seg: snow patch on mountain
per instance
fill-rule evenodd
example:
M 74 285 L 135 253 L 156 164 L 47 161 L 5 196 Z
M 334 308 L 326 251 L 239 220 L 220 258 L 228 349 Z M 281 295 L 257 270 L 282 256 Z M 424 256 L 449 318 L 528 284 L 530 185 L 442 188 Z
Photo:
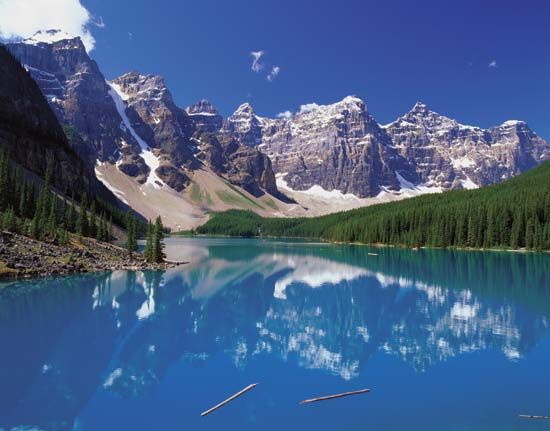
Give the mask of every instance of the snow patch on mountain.
M 146 184 L 150 184 L 156 188 L 162 187 L 166 184 L 156 175 L 156 170 L 160 165 L 160 160 L 152 151 L 150 147 L 137 133 L 132 126 L 130 121 L 125 111 L 126 109 L 126 105 L 125 101 L 129 99 L 129 96 L 123 92 L 119 85 L 107 82 L 110 88 L 109 93 L 114 102 L 125 127 L 139 144 L 142 150 L 140 155 L 150 170 Z
M 287 173 L 276 173 L 276 179 L 277 187 L 295 193 L 308 195 L 312 197 L 318 198 L 323 200 L 335 202 L 342 201 L 348 202 L 352 201 L 360 202 L 362 199 L 353 194 L 349 193 L 343 193 L 339 190 L 333 189 L 335 190 L 328 191 L 324 189 L 319 185 L 315 185 L 306 190 L 302 191 L 294 190 L 290 187 L 284 179 Z
M 422 184 L 416 185 L 408 181 L 398 172 L 395 172 L 396 176 L 400 186 L 400 190 L 396 191 L 390 190 L 385 187 L 382 187 L 383 190 L 375 197 L 379 199 L 389 196 L 387 195 L 397 195 L 405 197 L 413 197 L 428 194 L 440 193 L 444 190 L 440 187 L 429 186 Z
M 469 177 L 466 177 L 466 180 L 461 180 L 460 182 L 463 188 L 471 190 L 472 189 L 476 189 L 480 187 L 472 181 Z
M 58 41 L 74 39 L 76 37 L 64 31 L 57 29 L 52 29 L 50 30 L 41 30 L 37 32 L 32 36 L 22 41 L 22 43 L 34 45 L 41 43 L 46 43 L 50 44 Z

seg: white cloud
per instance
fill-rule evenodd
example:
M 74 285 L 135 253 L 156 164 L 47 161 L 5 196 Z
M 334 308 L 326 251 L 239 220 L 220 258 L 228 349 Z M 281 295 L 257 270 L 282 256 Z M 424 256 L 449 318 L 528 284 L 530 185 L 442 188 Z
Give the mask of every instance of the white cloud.
M 305 104 L 300 106 L 299 114 L 304 113 L 309 112 L 315 110 L 319 108 L 319 105 L 315 103 L 308 103 L 310 104 Z
M 102 18 L 94 19 L 88 10 L 77 0 L 0 0 L 0 38 L 7 39 L 28 38 L 40 30 L 59 29 L 74 36 L 80 36 L 88 52 L 94 48 L 95 40 L 89 29 L 90 24 L 101 28 L 105 26 Z
M 277 118 L 288 119 L 292 118 L 293 114 L 291 111 L 287 110 L 282 112 L 281 112 L 277 114 Z
M 261 63 L 261 60 L 265 53 L 262 49 L 258 51 L 253 51 L 249 54 L 253 57 L 252 67 L 251 65 L 251 70 L 257 73 L 259 73 L 264 67 L 263 63 Z
M 488 67 L 491 68 L 497 68 L 498 66 L 496 60 L 493 60 L 489 63 Z
M 271 82 L 279 75 L 281 68 L 278 66 L 274 66 L 271 70 L 271 71 L 267 76 L 267 80 Z

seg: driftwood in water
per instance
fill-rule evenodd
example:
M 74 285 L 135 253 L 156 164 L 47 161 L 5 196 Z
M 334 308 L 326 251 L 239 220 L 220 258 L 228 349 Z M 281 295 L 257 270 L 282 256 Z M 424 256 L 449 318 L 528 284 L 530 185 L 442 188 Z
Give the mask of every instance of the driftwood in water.
M 550 420 L 550 416 L 545 416 L 529 415 L 525 415 L 521 414 L 520 413 L 519 418 L 526 419 L 533 419 L 546 420 Z
M 315 398 L 304 400 L 299 403 L 303 404 L 316 402 L 328 400 L 345 397 L 348 396 L 361 394 L 370 392 L 370 389 L 361 389 L 363 390 L 352 391 L 339 394 L 332 395 Z
M 201 416 L 205 416 L 224 406 L 225 405 L 239 397 L 250 390 L 257 386 L 257 384 L 256 383 L 248 386 L 230 397 L 211 408 L 201 413 Z

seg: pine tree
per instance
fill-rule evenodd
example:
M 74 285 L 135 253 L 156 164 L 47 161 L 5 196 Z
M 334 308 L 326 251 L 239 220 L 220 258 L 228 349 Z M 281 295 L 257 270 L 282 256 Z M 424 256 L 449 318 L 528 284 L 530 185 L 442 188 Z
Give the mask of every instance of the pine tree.
M 113 240 L 113 221 L 112 216 L 111 214 L 109 221 L 109 223 L 107 233 L 107 241 L 109 241 L 109 242 Z
M 40 237 L 40 231 L 38 215 L 36 213 L 33 218 L 29 227 L 30 229 L 29 234 L 32 238 L 37 239 L 41 238 Z
M 49 206 L 49 212 L 46 231 L 51 235 L 55 236 L 57 229 L 57 198 L 54 193 L 50 193 Z
M 165 261 L 166 256 L 164 252 L 164 229 L 162 223 L 161 217 L 158 216 L 155 223 L 153 234 L 153 262 L 157 263 L 161 263 Z
M 75 232 L 75 224 L 74 217 L 75 219 L 74 211 L 75 213 L 75 208 L 74 193 L 73 195 L 70 204 L 66 205 L 65 210 L 65 215 L 64 217 L 66 225 L 66 229 L 71 232 Z
M 135 219 L 130 215 L 127 222 L 127 235 L 126 248 L 128 252 L 130 259 L 133 259 L 133 254 L 137 249 L 136 230 L 136 226 Z
M 106 239 L 106 232 L 105 217 L 104 213 L 101 213 L 97 232 L 96 237 L 97 240 L 101 241 L 105 241 Z
M 15 232 L 17 231 L 17 222 L 15 212 L 13 209 L 13 207 L 9 207 L 3 214 L 2 219 L 2 227 L 3 229 L 8 231 Z
M 150 220 L 148 222 L 147 229 L 146 244 L 144 252 L 144 256 L 147 262 L 153 262 L 153 225 Z
M 88 235 L 88 225 L 87 208 L 88 202 L 86 193 L 84 192 L 81 199 L 80 207 L 77 222 L 77 227 L 76 229 L 79 236 L 83 237 Z
M 96 208 L 96 204 L 95 200 L 92 200 L 89 217 L 88 232 L 88 236 L 92 237 L 96 237 L 97 233 L 97 225 Z

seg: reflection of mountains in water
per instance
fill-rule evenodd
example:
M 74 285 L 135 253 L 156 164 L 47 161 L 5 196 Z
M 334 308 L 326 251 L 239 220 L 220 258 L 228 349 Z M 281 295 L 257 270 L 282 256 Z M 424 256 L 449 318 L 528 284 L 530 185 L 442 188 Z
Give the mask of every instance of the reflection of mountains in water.
M 74 286 L 55 286 L 46 282 L 34 283 L 45 287 L 25 295 L 25 289 L 5 289 L 0 297 L 0 341 L 9 336 L 1 328 L 16 328 L 15 335 L 23 340 L 39 339 L 38 345 L 31 348 L 20 342 L 0 359 L 1 370 L 21 369 L 19 378 L 4 376 L 14 403 L 31 406 L 43 396 L 52 406 L 51 411 L 64 410 L 66 419 L 74 416 L 99 386 L 125 397 L 148 393 L 160 381 L 171 364 L 181 359 L 200 365 L 217 352 L 227 352 L 239 368 L 258 355 L 274 355 L 284 360 L 295 361 L 303 367 L 327 370 L 346 379 L 355 378 L 373 355 L 381 350 L 396 355 L 423 372 L 430 364 L 466 352 L 483 349 L 497 349 L 511 359 L 516 359 L 533 347 L 548 328 L 549 294 L 547 290 L 550 260 L 547 256 L 531 254 L 477 253 L 380 249 L 377 256 L 368 256 L 369 248 L 353 247 L 252 245 L 248 242 L 229 248 L 215 244 L 195 254 L 196 260 L 184 267 L 161 273 L 119 273 L 73 278 Z M 61 424 L 60 418 L 48 417 L 47 409 L 32 413 L 39 424 Z M 0 417 L 10 409 L 5 404 L 0 410 Z

